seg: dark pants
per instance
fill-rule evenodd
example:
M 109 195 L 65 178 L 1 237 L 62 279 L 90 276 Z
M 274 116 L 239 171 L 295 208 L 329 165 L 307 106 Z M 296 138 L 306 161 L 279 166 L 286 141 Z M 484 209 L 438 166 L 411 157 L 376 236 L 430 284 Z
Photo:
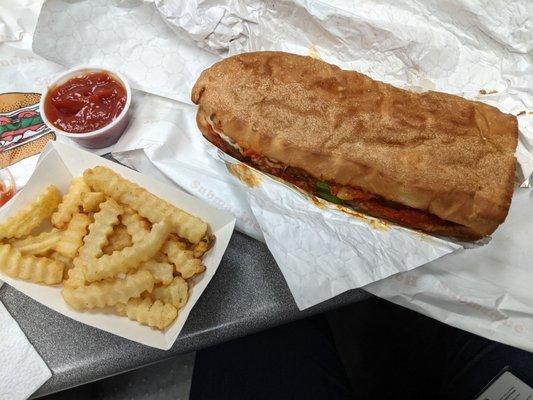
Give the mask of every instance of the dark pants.
M 217 399 L 415 399 L 471 400 L 506 366 L 519 377 L 533 387 L 533 354 L 494 342 L 448 326 L 380 299 L 374 298 L 333 312 L 289 324 L 197 352 L 190 400 Z

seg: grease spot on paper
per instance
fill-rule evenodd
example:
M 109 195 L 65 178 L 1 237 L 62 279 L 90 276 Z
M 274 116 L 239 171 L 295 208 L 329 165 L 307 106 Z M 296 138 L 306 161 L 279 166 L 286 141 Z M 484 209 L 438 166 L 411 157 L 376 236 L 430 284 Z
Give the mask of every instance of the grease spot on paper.
M 494 94 L 498 93 L 498 91 L 493 89 L 490 90 L 482 89 L 480 91 L 479 89 L 479 94 L 482 95 Z
M 351 216 L 361 220 L 368 224 L 371 228 L 377 230 L 386 231 L 390 229 L 390 225 L 387 221 L 376 219 L 354 210 L 348 207 L 341 205 L 334 205 L 335 208 Z
M 327 208 L 326 207 L 323 203 L 323 202 L 319 200 L 316 196 L 310 195 L 311 202 L 317 207 L 323 209 Z
M 244 164 L 234 164 L 226 163 L 227 170 L 234 176 L 247 186 L 252 188 L 260 185 L 261 181 L 260 177 L 249 167 Z

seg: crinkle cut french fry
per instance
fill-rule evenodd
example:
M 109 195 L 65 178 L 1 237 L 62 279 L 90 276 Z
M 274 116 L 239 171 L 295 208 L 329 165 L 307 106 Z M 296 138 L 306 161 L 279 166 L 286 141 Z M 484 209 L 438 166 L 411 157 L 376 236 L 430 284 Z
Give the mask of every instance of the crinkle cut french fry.
M 170 285 L 164 286 L 154 287 L 154 288 L 150 296 L 154 299 L 160 300 L 165 303 L 170 304 L 179 309 L 184 307 L 188 299 L 188 284 L 182 277 L 176 276 Z
M 62 295 L 65 301 L 71 306 L 76 309 L 91 309 L 97 307 L 113 306 L 119 303 L 125 303 L 131 298 L 139 297 L 145 291 L 152 292 L 154 284 L 154 279 L 151 273 L 142 270 L 126 276 L 124 279 L 116 279 L 93 283 L 88 285 L 75 288 L 65 286 L 62 291 Z
M 84 192 L 81 196 L 82 204 L 82 208 L 85 213 L 93 212 L 97 212 L 99 209 L 99 205 L 106 200 L 105 194 L 101 192 Z
M 129 206 L 138 212 L 142 216 L 147 218 L 153 223 L 157 223 L 161 221 L 169 214 L 172 221 L 173 229 L 179 236 L 193 243 L 200 241 L 207 231 L 207 224 L 199 218 L 195 217 L 159 198 L 136 184 L 125 179 L 107 167 L 99 166 L 84 171 L 84 179 L 91 187 L 98 191 L 101 191 L 121 203 Z
M 213 244 L 215 239 L 215 235 L 206 235 L 201 241 L 194 245 L 192 249 L 194 257 L 197 258 L 202 258 L 205 253 L 210 249 Z
M 94 222 L 89 225 L 89 234 L 84 238 L 82 246 L 79 251 L 79 255 L 75 260 L 75 265 L 81 261 L 86 261 L 100 257 L 103 253 L 103 248 L 108 242 L 108 236 L 112 233 L 114 225 L 116 225 L 119 221 L 119 216 L 123 211 L 122 207 L 117 202 L 112 199 L 109 199 L 101 204 L 100 211 L 94 214 Z
M 87 281 L 92 282 L 103 279 L 113 277 L 119 273 L 125 273 L 135 268 L 138 268 L 141 263 L 150 259 L 157 253 L 165 241 L 171 229 L 171 225 L 167 219 L 155 224 L 149 234 L 141 241 L 134 244 L 133 246 L 125 248 L 110 255 L 105 255 L 95 260 L 89 260 L 84 265 L 84 273 Z
M 173 263 L 177 272 L 185 279 L 187 279 L 197 274 L 202 273 L 205 269 L 200 259 L 194 257 L 193 251 L 187 250 L 185 244 L 174 239 L 170 239 L 164 244 L 161 250 L 167 255 L 169 260 Z
M 170 262 L 167 255 L 161 251 L 160 251 L 156 253 L 153 258 L 156 262 L 163 263 L 170 263 Z M 174 269 L 173 265 L 172 268 Z
M 86 215 L 81 213 L 75 213 L 69 222 L 66 230 L 62 232 L 60 241 L 56 245 L 54 250 L 71 259 L 77 256 L 78 250 L 83 245 L 83 239 L 87 232 L 87 228 L 91 222 L 90 218 Z
M 115 226 L 111 235 L 108 239 L 108 244 L 104 247 L 103 252 L 106 254 L 111 254 L 115 251 L 119 251 L 123 249 L 132 245 L 133 244 L 132 239 L 127 230 L 125 226 L 119 225 Z
M 40 255 L 44 254 L 53 249 L 59 241 L 61 237 L 61 232 L 55 228 L 50 231 L 42 233 L 36 236 L 29 236 L 23 239 L 15 240 L 11 243 L 13 248 L 17 249 L 24 255 Z
M 122 223 L 125 225 L 128 233 L 131 237 L 134 244 L 142 240 L 148 234 L 150 230 L 149 223 L 137 213 L 131 209 L 127 209 L 121 218 Z
M 67 279 L 68 277 L 68 273 L 74 266 L 72 260 L 68 257 L 56 252 L 52 252 L 48 257 L 53 260 L 64 265 L 63 274 L 63 280 Z
M 74 263 L 74 267 L 68 270 L 66 275 L 67 275 L 66 279 L 63 282 L 63 283 L 65 287 L 74 288 L 80 287 L 85 285 L 85 278 L 82 267 L 81 266 L 77 267 Z
M 63 263 L 65 267 L 65 271 L 67 271 L 72 268 L 74 266 L 71 258 L 64 256 L 64 255 L 57 252 L 52 252 L 48 257 L 58 262 Z
M 100 211 L 94 214 L 94 222 L 89 225 L 89 234 L 83 238 L 83 245 L 79 248 L 78 255 L 74 260 L 74 268 L 69 271 L 68 278 L 65 282 L 65 286 L 76 287 L 84 285 L 85 281 L 83 266 L 87 262 L 103 255 L 103 247 L 108 243 L 108 237 L 113 230 L 113 226 L 117 224 L 119 220 L 118 217 L 123 211 L 122 207 L 112 199 L 109 199 L 100 205 Z
M 0 269 L 9 276 L 37 283 L 44 283 L 50 285 L 60 283 L 63 277 L 63 264 L 57 262 L 44 257 L 37 257 L 30 255 L 24 255 L 18 250 L 13 248 L 8 244 L 0 244 Z
M 131 320 L 137 321 L 142 324 L 162 330 L 171 324 L 176 318 L 178 313 L 176 308 L 169 304 L 165 304 L 157 299 L 154 303 L 150 298 L 139 299 L 138 297 L 134 299 L 130 299 L 126 304 L 117 304 L 116 308 L 119 314 L 127 316 Z
M 73 179 L 67 193 L 66 193 L 58 207 L 58 209 L 52 216 L 52 224 L 58 228 L 64 228 L 74 213 L 78 212 L 82 204 L 82 198 L 81 200 L 82 193 L 90 192 L 90 189 L 81 176 Z
M 0 225 L 0 239 L 7 238 L 18 238 L 29 235 L 33 229 L 40 225 L 45 219 L 49 217 L 58 205 L 60 201 L 61 197 L 60 193 L 56 187 L 52 186 L 48 186 L 38 198 L 15 214 L 7 219 L 4 223 Z
M 174 276 L 173 275 L 174 268 L 172 264 L 164 262 L 158 262 L 154 260 L 149 260 L 143 263 L 142 263 L 139 269 L 149 271 L 154 277 L 156 283 L 161 283 L 165 285 L 170 284 L 173 280 Z

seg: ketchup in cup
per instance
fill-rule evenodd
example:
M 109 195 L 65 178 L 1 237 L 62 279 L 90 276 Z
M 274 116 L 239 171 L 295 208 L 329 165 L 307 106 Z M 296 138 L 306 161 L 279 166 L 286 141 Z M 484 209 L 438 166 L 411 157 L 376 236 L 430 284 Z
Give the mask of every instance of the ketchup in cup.
M 95 131 L 109 124 L 121 114 L 126 102 L 126 91 L 122 84 L 105 72 L 96 72 L 73 78 L 54 88 L 49 92 L 44 104 L 44 110 L 49 121 L 56 127 L 66 132 L 73 133 L 85 133 Z
M 85 147 L 92 148 L 100 148 L 109 146 L 116 142 L 124 130 L 128 122 L 127 110 L 131 101 L 131 94 L 128 83 L 120 74 L 94 67 L 81 67 L 66 72 L 59 76 L 56 80 L 46 91 L 41 100 L 41 107 L 44 122 L 51 129 Z

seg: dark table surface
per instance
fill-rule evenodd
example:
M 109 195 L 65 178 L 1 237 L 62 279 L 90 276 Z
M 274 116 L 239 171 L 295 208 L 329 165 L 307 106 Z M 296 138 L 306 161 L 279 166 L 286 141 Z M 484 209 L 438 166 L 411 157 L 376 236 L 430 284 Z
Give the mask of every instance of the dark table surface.
M 243 336 L 278 325 L 336 308 L 346 304 L 362 300 L 372 296 L 361 290 L 353 290 L 304 311 L 299 311 L 280 271 L 266 245 L 235 231 L 216 274 L 192 311 L 183 330 L 170 350 L 164 351 L 148 347 L 74 321 L 43 306 L 5 284 L 0 289 L 0 300 L 18 323 L 36 349 L 52 371 L 53 375 L 33 396 L 39 396 L 62 390 L 120 373 L 171 357 Z

